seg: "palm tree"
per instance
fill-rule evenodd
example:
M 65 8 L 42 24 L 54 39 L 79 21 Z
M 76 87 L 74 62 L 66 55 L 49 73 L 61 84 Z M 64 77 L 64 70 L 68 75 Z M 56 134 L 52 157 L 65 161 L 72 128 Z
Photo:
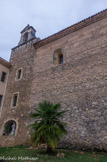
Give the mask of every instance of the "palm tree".
M 47 146 L 47 151 L 48 153 L 52 152 L 52 149 L 57 147 L 59 141 L 63 135 L 67 133 L 66 129 L 65 128 L 65 124 L 62 122 L 60 120 L 63 115 L 66 111 L 61 111 L 61 105 L 59 104 L 54 104 L 48 101 L 44 101 L 44 102 L 39 103 L 38 107 L 35 111 L 35 113 L 32 113 L 31 116 L 33 118 L 35 118 L 35 122 L 29 126 L 33 127 L 31 128 L 33 129 L 32 140 L 36 145 L 43 143 L 45 143 Z

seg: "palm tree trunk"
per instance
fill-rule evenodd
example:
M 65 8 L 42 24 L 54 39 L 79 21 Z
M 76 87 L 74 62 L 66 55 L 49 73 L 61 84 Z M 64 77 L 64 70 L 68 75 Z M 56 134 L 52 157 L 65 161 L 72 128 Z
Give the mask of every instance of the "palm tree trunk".
M 52 153 L 52 148 L 49 146 L 47 146 L 47 151 L 45 151 L 49 154 Z

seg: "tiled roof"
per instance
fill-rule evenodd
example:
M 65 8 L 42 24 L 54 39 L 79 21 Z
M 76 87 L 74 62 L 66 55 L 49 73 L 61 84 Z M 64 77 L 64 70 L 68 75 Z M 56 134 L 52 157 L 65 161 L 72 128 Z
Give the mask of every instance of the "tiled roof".
M 0 64 L 1 64 L 8 68 L 11 68 L 12 66 L 9 62 L 0 57 Z
M 64 29 L 65 30 L 61 30 L 61 31 L 46 38 L 42 40 L 41 40 L 34 44 L 34 46 L 36 49 L 43 46 L 56 40 L 61 38 L 62 37 L 63 37 L 78 30 L 80 30 L 80 29 L 92 24 L 100 20 L 105 18 L 106 16 L 107 18 L 107 9 L 104 10 L 96 14 L 81 21 L 69 27 Z

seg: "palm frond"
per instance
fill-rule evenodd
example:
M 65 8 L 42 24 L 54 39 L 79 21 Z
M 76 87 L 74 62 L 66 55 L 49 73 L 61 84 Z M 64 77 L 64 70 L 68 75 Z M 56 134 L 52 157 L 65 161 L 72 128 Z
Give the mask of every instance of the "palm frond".
M 33 118 L 35 118 L 35 122 L 29 126 L 34 130 L 32 131 L 34 131 L 31 138 L 32 140 L 36 145 L 40 143 L 44 142 L 48 145 L 46 146 L 49 147 L 53 148 L 57 147 L 59 141 L 61 137 L 67 133 L 66 126 L 60 119 L 66 111 L 61 111 L 61 104 L 54 104 L 49 101 L 45 101 L 40 103 L 39 104 L 37 109 L 35 109 L 35 113 L 32 113 L 30 116 Z

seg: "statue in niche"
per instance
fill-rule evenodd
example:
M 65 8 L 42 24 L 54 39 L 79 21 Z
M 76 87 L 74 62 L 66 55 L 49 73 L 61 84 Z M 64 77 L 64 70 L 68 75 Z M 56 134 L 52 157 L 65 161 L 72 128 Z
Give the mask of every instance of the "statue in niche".
M 10 131 L 9 135 L 14 135 L 15 134 L 16 124 L 14 122 L 11 126 L 11 133 Z

